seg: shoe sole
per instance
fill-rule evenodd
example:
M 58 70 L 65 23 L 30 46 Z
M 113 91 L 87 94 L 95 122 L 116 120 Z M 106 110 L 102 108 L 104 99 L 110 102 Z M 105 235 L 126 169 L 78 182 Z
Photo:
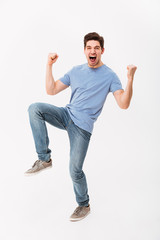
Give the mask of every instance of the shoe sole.
M 72 222 L 76 222 L 81 220 L 88 216 L 90 214 L 90 210 L 84 217 L 73 219 L 75 218 L 70 218 L 71 223 Z
M 44 171 L 45 170 L 49 170 L 53 167 L 51 166 L 49 166 L 45 168 L 33 173 L 26 173 L 25 171 L 24 175 L 28 177 L 29 176 L 33 176 L 38 174 Z

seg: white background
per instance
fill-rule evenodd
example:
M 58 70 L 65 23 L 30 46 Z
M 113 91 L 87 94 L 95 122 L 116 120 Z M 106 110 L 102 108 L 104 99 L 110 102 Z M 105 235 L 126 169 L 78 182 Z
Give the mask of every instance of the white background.
M 159 149 L 160 133 L 160 113 L 159 100 L 160 76 L 159 72 L 160 54 L 160 2 L 156 0 L 114 0 L 110 1 L 102 0 L 82 0 L 77 2 L 73 0 L 14 1 L 0 0 L 0 73 L 1 89 L 0 87 L 1 133 L 0 196 L 0 238 L 4 240 L 67 239 L 120 240 L 160 240 L 160 153 Z M 45 91 L 45 75 L 48 52 L 55 52 L 59 53 L 59 59 L 53 67 L 53 74 L 56 80 L 62 76 L 75 65 L 81 64 L 86 62 L 83 50 L 83 36 L 92 30 L 97 32 L 105 38 L 105 52 L 101 60 L 116 72 L 125 88 L 127 81 L 127 64 L 133 64 L 137 66 L 134 83 L 134 91 L 132 101 L 129 109 L 123 110 L 119 108 L 112 94 L 108 95 L 103 111 L 95 126 L 84 167 L 88 182 L 91 208 L 91 214 L 84 220 L 73 224 L 68 220 L 70 215 L 77 206 L 68 169 L 69 161 L 69 142 L 66 132 L 55 128 L 47 124 L 52 152 L 53 168 L 34 177 L 24 177 L 24 173 L 37 159 L 27 111 L 28 107 L 31 103 L 39 101 L 53 104 L 57 106 L 65 106 L 70 98 L 70 88 L 54 96 L 48 96 Z

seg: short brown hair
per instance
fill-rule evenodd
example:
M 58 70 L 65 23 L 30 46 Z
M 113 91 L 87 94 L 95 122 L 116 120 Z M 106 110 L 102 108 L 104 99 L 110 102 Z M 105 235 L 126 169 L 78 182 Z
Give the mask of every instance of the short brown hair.
M 102 49 L 104 48 L 104 41 L 103 37 L 99 35 L 99 34 L 95 32 L 93 32 L 86 34 L 84 37 L 84 48 L 85 48 L 88 41 L 91 40 L 95 40 L 99 42 Z

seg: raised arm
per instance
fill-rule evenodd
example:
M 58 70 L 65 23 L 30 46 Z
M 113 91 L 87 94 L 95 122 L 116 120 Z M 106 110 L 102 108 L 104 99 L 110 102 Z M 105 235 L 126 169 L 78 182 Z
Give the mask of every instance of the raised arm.
M 129 107 L 132 96 L 133 88 L 133 81 L 135 72 L 137 68 L 137 67 L 133 65 L 128 65 L 127 68 L 128 71 L 127 76 L 128 80 L 127 85 L 124 92 L 124 90 L 118 90 L 114 92 L 114 96 L 120 108 L 125 109 L 127 109 Z
M 46 68 L 46 91 L 48 95 L 55 95 L 61 91 L 67 88 L 68 86 L 64 84 L 59 80 L 55 81 L 53 76 L 52 73 L 52 65 L 57 61 L 58 57 L 59 56 L 55 53 L 50 53 L 48 56 L 48 60 Z

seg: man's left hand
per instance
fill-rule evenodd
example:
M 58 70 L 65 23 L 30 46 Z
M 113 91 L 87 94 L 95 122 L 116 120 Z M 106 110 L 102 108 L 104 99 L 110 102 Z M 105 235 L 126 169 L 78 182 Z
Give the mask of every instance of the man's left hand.
M 127 71 L 127 76 L 129 80 L 133 80 L 135 72 L 137 68 L 135 65 L 128 65 L 127 67 L 128 73 Z

